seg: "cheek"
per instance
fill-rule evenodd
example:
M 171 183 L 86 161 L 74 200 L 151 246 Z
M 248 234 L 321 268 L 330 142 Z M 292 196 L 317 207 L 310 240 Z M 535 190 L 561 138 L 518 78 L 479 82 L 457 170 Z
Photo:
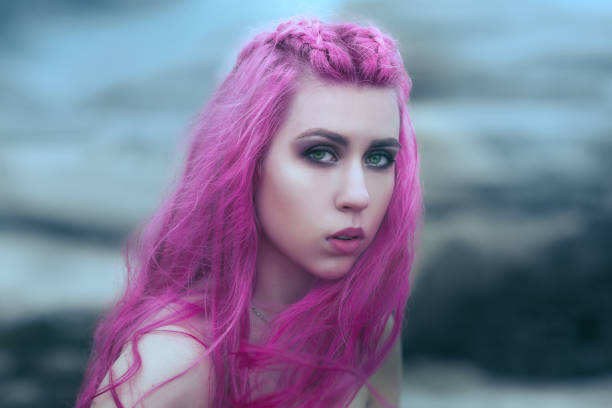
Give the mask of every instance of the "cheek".
M 382 177 L 378 177 L 371 182 L 372 188 L 372 197 L 376 197 L 375 201 L 375 212 L 381 219 L 386 212 L 394 190 L 395 180 L 394 174 L 390 176 Z
M 308 211 L 312 209 L 308 201 L 308 197 L 312 197 L 313 192 L 311 187 L 303 176 L 290 163 L 285 163 L 281 166 L 271 160 L 262 172 L 262 178 L 256 194 L 256 199 L 255 203 L 257 212 L 265 232 L 269 235 L 287 234 L 291 230 L 300 229 L 303 220 L 308 217 Z

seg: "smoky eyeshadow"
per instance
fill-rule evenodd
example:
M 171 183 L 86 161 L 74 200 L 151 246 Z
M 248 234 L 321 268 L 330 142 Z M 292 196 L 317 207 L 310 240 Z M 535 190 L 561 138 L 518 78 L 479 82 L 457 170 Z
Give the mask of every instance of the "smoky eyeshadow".
M 317 147 L 323 147 L 331 150 L 335 153 L 337 153 L 339 146 L 335 145 L 334 143 L 323 137 L 317 136 L 311 136 L 313 137 L 308 137 L 297 139 L 293 142 L 294 150 L 300 155 L 306 154 L 310 149 Z
M 307 156 L 310 151 L 315 148 L 321 148 L 324 150 L 328 150 L 339 157 L 345 147 L 336 143 L 326 136 L 318 134 L 309 134 L 305 135 L 301 135 L 292 142 L 298 156 Z M 364 155 L 374 154 L 379 153 L 388 156 L 389 159 L 393 161 L 396 157 L 401 146 L 394 139 L 388 138 L 389 139 L 376 140 L 371 143 Z

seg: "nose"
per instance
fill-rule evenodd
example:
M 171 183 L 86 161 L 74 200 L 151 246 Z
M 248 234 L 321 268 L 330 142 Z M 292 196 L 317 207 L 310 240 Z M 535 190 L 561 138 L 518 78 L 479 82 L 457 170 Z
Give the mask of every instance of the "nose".
M 358 212 L 363 210 L 368 207 L 370 200 L 370 196 L 366 185 L 365 176 L 361 163 L 356 163 L 346 169 L 340 180 L 340 186 L 336 198 L 336 208 L 341 211 L 352 210 Z

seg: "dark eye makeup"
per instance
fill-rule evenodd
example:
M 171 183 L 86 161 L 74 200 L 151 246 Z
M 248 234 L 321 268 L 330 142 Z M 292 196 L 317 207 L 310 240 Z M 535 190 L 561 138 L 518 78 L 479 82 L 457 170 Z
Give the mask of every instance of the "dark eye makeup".
M 316 145 L 305 150 L 302 154 L 303 157 L 318 165 L 330 166 L 335 164 L 340 157 L 333 147 L 325 145 Z M 368 167 L 376 169 L 385 169 L 391 166 L 395 161 L 395 153 L 387 150 L 377 149 L 366 152 L 365 163 Z

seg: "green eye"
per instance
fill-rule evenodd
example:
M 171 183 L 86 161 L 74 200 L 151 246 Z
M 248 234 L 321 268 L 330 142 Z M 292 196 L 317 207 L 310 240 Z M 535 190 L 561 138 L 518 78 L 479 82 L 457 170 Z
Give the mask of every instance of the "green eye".
M 370 156 L 369 155 L 368 161 L 369 163 L 377 165 L 385 158 L 382 154 L 374 154 Z
M 306 152 L 305 156 L 312 161 L 320 163 L 330 164 L 336 161 L 335 154 L 325 149 L 314 149 Z
M 374 153 L 369 155 L 366 159 L 366 164 L 370 165 L 376 168 L 385 168 L 391 165 L 395 160 L 389 155 L 385 153 Z
M 326 152 L 320 150 L 311 153 L 311 157 L 316 160 L 322 160 L 325 156 Z

